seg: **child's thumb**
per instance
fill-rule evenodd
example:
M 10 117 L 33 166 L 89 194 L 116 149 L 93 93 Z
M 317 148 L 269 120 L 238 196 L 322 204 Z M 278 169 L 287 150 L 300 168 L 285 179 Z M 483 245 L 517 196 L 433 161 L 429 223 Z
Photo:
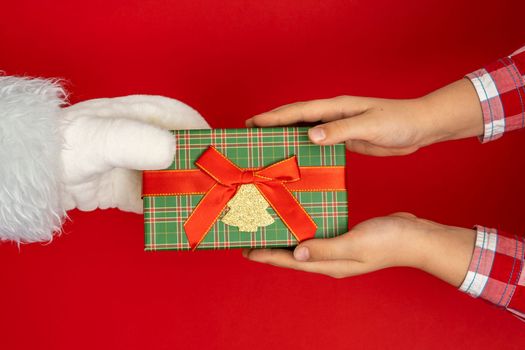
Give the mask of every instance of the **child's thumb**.
M 322 145 L 330 145 L 347 141 L 348 140 L 369 140 L 373 124 L 370 117 L 366 115 L 358 115 L 360 116 L 351 117 L 337 120 L 316 126 L 310 129 L 308 133 L 312 142 Z
M 351 258 L 351 252 L 352 248 L 350 242 L 349 237 L 347 234 L 327 239 L 311 239 L 299 244 L 295 249 L 293 254 L 295 259 L 299 261 L 315 261 L 330 260 L 347 259 Z

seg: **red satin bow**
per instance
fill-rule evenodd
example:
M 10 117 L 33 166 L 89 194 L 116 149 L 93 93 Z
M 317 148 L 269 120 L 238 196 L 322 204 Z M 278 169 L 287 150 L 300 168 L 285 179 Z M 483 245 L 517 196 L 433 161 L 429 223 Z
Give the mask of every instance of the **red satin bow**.
M 314 237 L 317 227 L 315 223 L 283 183 L 298 181 L 301 176 L 295 155 L 294 156 L 261 169 L 256 170 L 239 168 L 211 145 L 197 160 L 195 164 L 216 182 L 207 192 L 184 224 L 185 231 L 192 249 L 196 248 L 216 221 L 228 202 L 235 194 L 239 186 L 243 184 L 254 184 L 293 234 L 300 241 Z

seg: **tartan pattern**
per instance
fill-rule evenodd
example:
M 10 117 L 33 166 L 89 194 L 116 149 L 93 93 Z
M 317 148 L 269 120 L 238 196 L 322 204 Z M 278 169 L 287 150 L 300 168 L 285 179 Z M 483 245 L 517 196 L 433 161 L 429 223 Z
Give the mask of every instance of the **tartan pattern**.
M 523 47 L 511 55 L 500 59 L 483 68 L 469 74 L 467 76 L 471 81 L 475 88 L 481 103 L 484 126 L 484 134 L 481 139 L 482 142 L 488 142 L 499 138 L 506 132 L 525 127 L 525 47 Z
M 345 166 L 345 148 L 343 144 L 331 146 L 319 146 L 310 142 L 307 133 L 308 127 L 286 127 L 285 128 L 241 129 L 185 130 L 174 131 L 177 142 L 177 153 L 174 161 L 167 170 L 196 169 L 194 162 L 211 144 L 241 168 L 257 168 L 264 167 L 296 154 L 300 166 Z M 185 221 L 204 195 L 198 194 L 174 196 L 158 196 L 144 197 L 145 243 L 145 250 L 190 250 L 183 226 Z M 268 207 L 268 212 L 276 222 L 266 227 L 260 227 L 257 232 L 239 232 L 238 228 L 226 225 L 218 219 L 196 249 L 220 249 L 250 247 L 282 247 L 296 245 L 297 241 L 272 208 Z M 346 232 L 348 223 L 347 191 L 328 191 L 326 192 L 292 192 L 317 225 L 316 237 L 327 238 Z
M 524 238 L 493 229 L 477 226 L 477 236 L 473 256 L 466 276 L 459 290 L 469 294 L 474 297 L 480 297 L 492 303 L 513 313 L 521 319 L 525 319 L 525 287 L 524 262 L 525 242 Z

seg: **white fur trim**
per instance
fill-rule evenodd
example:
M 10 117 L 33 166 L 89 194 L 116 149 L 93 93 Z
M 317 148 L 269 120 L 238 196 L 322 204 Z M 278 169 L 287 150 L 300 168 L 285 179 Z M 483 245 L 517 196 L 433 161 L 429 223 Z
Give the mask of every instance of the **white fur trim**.
M 61 139 L 59 133 L 58 116 L 65 94 L 57 81 L 4 76 L 0 76 L 0 240 L 11 240 L 18 242 L 51 241 L 54 232 L 60 231 L 62 220 L 65 215 L 60 198 L 60 179 L 61 164 L 60 159 Z

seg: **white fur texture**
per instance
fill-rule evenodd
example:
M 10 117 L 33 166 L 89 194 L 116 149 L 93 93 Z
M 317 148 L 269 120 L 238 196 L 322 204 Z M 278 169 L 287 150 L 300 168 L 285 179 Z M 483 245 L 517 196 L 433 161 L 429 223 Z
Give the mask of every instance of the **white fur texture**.
M 175 137 L 166 130 L 179 129 L 199 129 L 210 128 L 198 112 L 179 101 L 161 96 L 134 95 L 122 97 L 90 100 L 63 109 L 63 132 L 65 144 L 62 153 L 64 173 L 63 179 L 64 185 L 62 196 L 66 209 L 76 208 L 86 211 L 116 207 L 122 210 L 142 213 L 141 187 L 141 174 L 138 170 L 162 169 L 168 167 L 173 160 L 175 149 Z
M 76 208 L 87 211 L 114 207 L 138 213 L 142 212 L 141 187 L 141 170 L 161 169 L 170 165 L 173 160 L 175 149 L 175 138 L 168 130 L 175 129 L 210 128 L 198 112 L 179 101 L 159 96 L 138 95 L 114 98 L 90 100 L 62 109 L 65 93 L 58 83 L 48 80 L 0 76 L 0 240 L 11 240 L 17 242 L 51 241 L 54 232 L 60 231 L 62 220 L 66 215 L 65 210 Z
M 61 142 L 57 117 L 64 102 L 64 92 L 58 83 L 50 80 L 0 76 L 0 240 L 10 240 L 18 242 L 50 241 L 54 232 L 60 230 L 62 218 L 66 215 L 60 200 L 60 152 Z

